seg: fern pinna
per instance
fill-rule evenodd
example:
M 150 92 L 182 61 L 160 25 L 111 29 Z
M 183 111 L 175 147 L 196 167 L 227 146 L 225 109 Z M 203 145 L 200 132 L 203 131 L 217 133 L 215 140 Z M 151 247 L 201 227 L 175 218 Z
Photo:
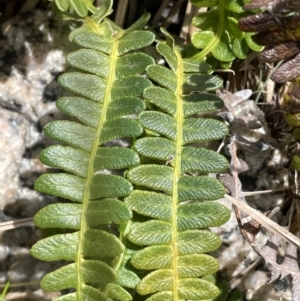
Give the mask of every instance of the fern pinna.
M 238 21 L 244 14 L 243 4 L 247 3 L 247 0 L 232 1 L 224 0 L 190 0 L 194 5 L 201 8 L 206 7 L 210 8 L 208 11 L 202 12 L 193 18 L 193 25 L 201 30 L 200 32 L 196 32 L 192 37 L 192 43 L 194 47 L 202 50 L 193 55 L 193 59 L 201 60 L 207 56 L 209 60 L 211 64 L 216 65 L 218 60 L 222 68 L 230 68 L 235 58 L 246 59 L 249 48 L 255 51 L 260 51 L 264 48 L 256 44 L 252 39 L 253 32 L 243 33 L 238 27 Z M 214 57 L 209 58 L 210 54 Z
M 222 107 L 222 101 L 214 95 L 204 92 L 214 90 L 222 85 L 222 80 L 217 77 L 198 73 L 203 68 L 203 64 L 182 58 L 179 50 L 175 49 L 174 42 L 171 36 L 163 30 L 167 37 L 167 43 L 157 43 L 157 50 L 165 59 L 170 68 L 156 65 L 147 66 L 147 75 L 159 85 L 145 88 L 144 99 L 153 106 L 153 110 L 144 111 L 139 116 L 139 120 L 150 135 L 136 140 L 134 148 L 141 156 L 165 162 L 163 165 L 150 163 L 137 166 L 127 172 L 127 178 L 141 189 L 134 190 L 125 200 L 126 205 L 139 215 L 147 217 L 147 221 L 133 223 L 128 235 L 129 240 L 143 248 L 132 256 L 131 263 L 135 268 L 150 271 L 140 282 L 136 289 L 139 294 L 144 295 L 153 294 L 146 300 L 157 301 L 206 300 L 215 297 L 220 292 L 213 283 L 198 277 L 214 273 L 218 270 L 217 261 L 212 257 L 203 253 L 216 249 L 220 243 L 220 238 L 204 228 L 222 225 L 229 217 L 229 210 L 219 203 L 210 201 L 223 197 L 225 188 L 216 180 L 204 174 L 224 171 L 228 164 L 224 157 L 210 150 L 194 147 L 192 143 L 220 139 L 227 134 L 227 128 L 225 124 L 217 120 L 205 118 L 195 118 L 195 114 L 217 109 Z M 190 173 L 197 174 L 193 177 Z
M 79 122 L 67 121 L 53 121 L 44 128 L 47 135 L 62 142 L 68 146 L 50 146 L 41 153 L 40 158 L 46 165 L 67 171 L 63 173 L 44 174 L 35 182 L 35 187 L 38 191 L 70 200 L 70 203 L 52 204 L 41 210 L 33 219 L 40 228 L 55 228 L 70 229 L 64 234 L 58 234 L 39 241 L 31 248 L 31 254 L 40 259 L 49 261 L 56 260 L 64 260 L 72 262 L 44 276 L 41 285 L 43 289 L 53 291 L 74 288 L 75 292 L 56 298 L 55 300 L 98 301 L 115 299 L 120 300 L 131 300 L 131 295 L 119 285 L 127 282 L 122 277 L 133 276 L 122 269 L 125 247 L 109 227 L 110 223 L 125 225 L 131 217 L 131 212 L 119 198 L 129 195 L 134 186 L 124 177 L 105 172 L 106 169 L 118 170 L 139 164 L 139 157 L 136 152 L 130 149 L 113 146 L 112 140 L 122 137 L 136 137 L 142 134 L 143 128 L 133 117 L 145 109 L 145 104 L 139 97 L 150 82 L 142 74 L 147 66 L 155 62 L 152 58 L 142 53 L 128 53 L 150 44 L 154 41 L 154 33 L 138 29 L 146 24 L 149 16 L 144 16 L 127 30 L 121 30 L 116 24 L 103 18 L 111 12 L 111 1 L 106 1 L 92 18 L 87 17 L 83 26 L 71 33 L 70 39 L 83 48 L 69 54 L 67 60 L 70 65 L 84 71 L 65 73 L 58 78 L 62 86 L 79 96 L 64 97 L 58 100 L 57 106 L 62 111 L 77 118 Z M 128 287 L 136 285 L 131 283 Z

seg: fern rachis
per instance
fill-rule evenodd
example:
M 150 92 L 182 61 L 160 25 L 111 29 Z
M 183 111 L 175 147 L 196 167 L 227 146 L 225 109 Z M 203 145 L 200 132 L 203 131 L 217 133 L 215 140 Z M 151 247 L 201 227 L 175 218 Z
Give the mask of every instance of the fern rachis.
M 170 166 L 152 164 L 140 165 L 128 171 L 127 178 L 134 184 L 147 190 L 135 190 L 124 202 L 136 213 L 153 218 L 142 223 L 134 224 L 128 235 L 130 241 L 145 248 L 133 255 L 131 262 L 135 268 L 152 271 L 143 278 L 136 288 L 141 295 L 154 294 L 146 300 L 152 301 L 165 300 L 165 301 L 210 299 L 218 295 L 218 289 L 211 283 L 198 277 L 213 273 L 217 270 L 217 262 L 211 257 L 202 253 L 218 247 L 218 238 L 208 231 L 198 229 L 221 224 L 228 218 L 228 210 L 218 203 L 200 202 L 206 200 L 213 200 L 223 196 L 224 191 L 219 182 L 206 176 L 189 176 L 187 171 L 210 172 L 215 172 L 225 169 L 227 165 L 226 160 L 218 154 L 186 145 L 193 142 L 219 139 L 227 133 L 227 127 L 218 121 L 210 119 L 201 119 L 188 117 L 207 108 L 206 93 L 199 93 L 195 91 L 204 90 L 210 90 L 216 88 L 220 83 L 218 78 L 195 73 L 185 73 L 185 61 L 175 46 L 160 42 L 157 46 L 158 51 L 166 60 L 171 68 L 152 65 L 147 68 L 147 75 L 160 85 L 146 88 L 144 94 L 146 99 L 160 108 L 164 112 L 144 111 L 138 116 L 144 128 L 160 135 L 160 137 L 147 137 L 136 140 L 134 147 L 143 156 L 170 162 Z M 189 103 L 191 92 L 196 92 L 198 98 L 198 102 Z M 211 102 L 212 109 L 216 109 L 220 104 L 216 98 L 215 107 Z M 196 156 L 187 156 L 195 152 Z M 159 92 L 161 97 L 156 97 Z M 199 241 L 200 236 L 203 240 Z
M 67 173 L 48 174 L 40 176 L 35 185 L 36 189 L 42 192 L 69 199 L 71 203 L 49 205 L 38 213 L 35 217 L 36 224 L 43 228 L 65 228 L 75 230 L 75 232 L 55 235 L 44 239 L 34 245 L 31 252 L 35 257 L 45 260 L 57 260 L 61 259 L 73 262 L 45 276 L 40 285 L 47 290 L 58 290 L 74 288 L 76 292 L 65 295 L 55 300 L 109 300 L 114 297 L 120 300 L 131 300 L 131 295 L 118 284 L 122 282 L 127 287 L 133 286 L 120 278 L 125 249 L 122 243 L 109 229 L 108 225 L 112 222 L 118 224 L 126 224 L 131 217 L 131 213 L 119 198 L 126 196 L 133 190 L 132 184 L 122 176 L 103 173 L 103 169 L 121 169 L 139 164 L 139 157 L 133 150 L 119 147 L 107 147 L 106 143 L 120 137 L 135 137 L 142 134 L 142 128 L 136 120 L 126 117 L 130 114 L 136 114 L 145 109 L 145 103 L 138 97 L 151 82 L 138 74 L 143 72 L 146 66 L 153 63 L 153 59 L 145 54 L 139 53 L 130 54 L 129 52 L 152 43 L 154 36 L 151 32 L 137 30 L 148 20 L 143 16 L 138 24 L 125 32 L 108 20 L 100 22 L 110 10 L 109 5 L 103 16 L 92 19 L 87 18 L 84 26 L 71 34 L 71 38 L 80 46 L 84 48 L 68 54 L 68 64 L 85 72 L 71 72 L 63 74 L 58 80 L 63 87 L 81 96 L 64 97 L 58 101 L 58 106 L 63 112 L 76 117 L 83 123 L 64 121 L 54 121 L 46 126 L 45 131 L 48 135 L 70 146 L 51 146 L 42 152 L 41 160 L 48 165 L 65 170 Z M 129 65 L 138 59 L 138 64 Z M 136 283 L 138 277 L 134 275 Z
M 141 29 L 148 20 L 148 16 L 143 16 L 127 30 L 122 30 L 110 20 L 103 18 L 111 12 L 112 1 L 105 0 L 101 8 L 90 18 L 85 19 L 84 25 L 71 33 L 69 38 L 82 48 L 68 55 L 68 64 L 82 71 L 66 73 L 59 78 L 60 84 L 76 95 L 64 97 L 57 102 L 58 108 L 79 121 L 55 121 L 46 126 L 45 133 L 68 146 L 50 146 L 41 153 L 41 159 L 45 164 L 66 171 L 59 173 L 40 176 L 35 185 L 38 191 L 71 200 L 67 203 L 50 205 L 39 212 L 35 218 L 36 224 L 42 228 L 56 228 L 67 229 L 66 234 L 58 234 L 39 241 L 32 249 L 32 255 L 43 260 L 65 260 L 71 263 L 45 276 L 41 284 L 45 290 L 58 290 L 75 288 L 75 292 L 60 297 L 55 300 L 124 301 L 133 299 L 127 289 L 135 289 L 141 295 L 150 295 L 148 301 L 169 301 L 211 299 L 219 293 L 214 284 L 200 277 L 216 272 L 218 266 L 215 259 L 205 254 L 219 246 L 221 239 L 204 228 L 221 225 L 228 218 L 229 212 L 225 207 L 214 201 L 224 195 L 224 187 L 206 174 L 220 172 L 227 168 L 227 160 L 220 155 L 207 149 L 195 147 L 194 143 L 221 139 L 227 132 L 227 127 L 221 121 L 205 118 L 196 118 L 195 114 L 219 109 L 223 102 L 210 92 L 223 85 L 219 77 L 198 73 L 210 69 L 207 64 L 183 58 L 180 50 L 176 49 L 173 38 L 165 31 L 167 43 L 161 42 L 157 44 L 157 52 L 164 57 L 169 67 L 155 65 L 152 58 L 142 53 L 129 53 L 154 42 L 154 34 Z M 132 148 L 108 147 L 112 141 L 121 137 L 132 137 L 136 140 Z M 125 176 L 105 173 L 105 169 L 119 170 L 129 168 Z M 111 223 L 119 225 L 119 239 L 110 229 Z M 145 276 L 141 281 L 130 267 L 130 263 Z M 67 0 L 63 9 L 68 9 L 68 5 L 79 11 L 81 7 Z M 140 76 L 146 68 L 148 77 L 155 82 L 155 86 L 144 76 Z M 138 121 L 128 116 L 139 115 Z M 149 105 L 147 110 L 141 94 Z M 141 165 L 139 155 L 146 160 Z M 144 137 L 138 138 L 144 132 Z

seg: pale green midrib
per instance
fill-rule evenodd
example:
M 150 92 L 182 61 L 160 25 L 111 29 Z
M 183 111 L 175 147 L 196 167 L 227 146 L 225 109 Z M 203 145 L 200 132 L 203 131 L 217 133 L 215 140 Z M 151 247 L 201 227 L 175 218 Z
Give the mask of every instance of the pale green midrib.
M 219 15 L 219 23 L 218 28 L 216 34 L 206 47 L 203 49 L 198 53 L 192 56 L 191 58 L 195 60 L 199 60 L 199 61 L 203 59 L 216 47 L 220 40 L 224 29 L 225 24 L 224 23 L 225 17 L 224 19 L 225 14 L 224 11 L 225 7 L 224 0 L 220 0 L 219 7 L 218 5 Z
M 77 260 L 76 260 L 78 275 L 78 284 L 77 288 L 78 296 L 81 296 L 81 288 L 83 283 L 83 279 L 80 266 L 84 260 L 82 254 L 83 254 L 82 245 L 84 234 L 87 228 L 87 224 L 85 219 L 86 215 L 87 207 L 89 202 L 90 196 L 89 189 L 90 191 L 91 182 L 94 175 L 93 167 L 96 154 L 99 144 L 99 139 L 103 126 L 106 121 L 106 116 L 109 104 L 111 100 L 110 93 L 111 93 L 112 85 L 115 79 L 115 71 L 118 43 L 115 39 L 112 45 L 110 66 L 109 73 L 107 80 L 107 85 L 104 96 L 104 99 L 98 125 L 93 143 L 88 166 L 88 171 L 86 181 L 86 185 L 84 193 L 82 213 L 81 216 L 81 221 L 79 235 L 79 242 L 77 252 Z
M 180 53 L 176 51 L 175 53 L 177 57 L 178 63 L 176 72 L 177 78 L 176 98 L 177 102 L 177 110 L 174 117 L 175 117 L 177 126 L 176 147 L 175 159 L 174 166 L 173 185 L 172 192 L 172 239 L 171 243 L 173 252 L 173 277 L 174 275 L 173 283 L 174 301 L 179 301 L 178 288 L 178 279 L 179 281 L 178 272 L 178 261 L 177 238 L 178 234 L 177 219 L 177 209 L 179 201 L 178 196 L 178 183 L 181 173 L 181 158 L 183 138 L 183 107 L 182 98 L 183 76 L 183 68 L 182 61 Z

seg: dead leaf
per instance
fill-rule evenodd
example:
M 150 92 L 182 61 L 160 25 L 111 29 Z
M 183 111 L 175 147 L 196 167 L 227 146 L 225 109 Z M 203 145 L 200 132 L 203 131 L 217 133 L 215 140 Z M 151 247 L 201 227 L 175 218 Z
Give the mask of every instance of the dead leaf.
M 246 17 L 239 20 L 238 25 L 239 29 L 246 32 L 259 32 L 268 30 L 278 28 L 278 24 L 272 15 L 268 12 L 264 12 L 260 14 L 250 15 Z
M 271 77 L 271 79 L 275 82 L 279 83 L 283 83 L 294 80 L 294 79 L 300 75 L 300 55 L 299 53 L 296 57 L 288 61 L 283 64 L 275 71 Z
M 238 134 L 236 134 L 236 141 L 239 147 L 240 148 L 247 151 L 254 153 L 258 153 L 262 151 L 263 149 L 262 145 L 259 143 L 257 143 L 261 141 L 255 142 L 251 142 L 240 135 Z
M 277 259 L 277 253 L 279 246 L 279 245 L 282 241 L 282 239 L 278 236 L 274 234 L 272 234 L 270 238 L 262 249 L 261 248 L 260 254 L 263 258 L 269 265 L 269 269 L 271 272 L 271 279 L 267 282 L 270 283 L 274 281 L 280 277 L 281 273 L 279 266 L 278 268 Z
M 248 205 L 234 197 L 225 194 L 225 198 L 232 202 L 235 206 L 239 207 L 239 209 L 246 213 L 254 219 L 258 221 L 260 223 L 266 228 L 273 233 L 274 233 L 282 238 L 287 241 L 294 244 L 298 247 L 300 248 L 300 239 L 267 217 L 265 216 L 260 212 L 252 208 Z
M 227 121 L 230 125 L 234 120 L 234 115 L 231 113 L 227 111 L 224 111 L 219 113 L 216 115 L 220 117 L 225 121 Z
M 221 91 L 217 91 L 217 95 L 223 100 L 225 106 L 228 110 L 231 113 L 235 115 L 235 112 L 233 108 L 235 107 L 244 101 L 244 100 L 242 97 L 234 95 L 229 92 L 224 90 L 219 90 Z
M 243 99 L 244 100 L 248 100 L 251 96 L 253 93 L 254 92 L 250 89 L 244 89 L 240 90 L 234 93 L 234 95 L 238 97 Z
M 271 279 L 267 282 L 269 283 L 273 282 L 280 277 L 281 279 L 285 277 L 290 274 L 291 274 L 293 281 L 292 280 L 293 301 L 299 301 L 300 275 L 298 263 L 297 258 L 297 249 L 295 245 L 289 243 L 286 250 L 283 262 L 280 264 L 277 263 L 277 253 L 279 245 L 282 243 L 282 239 L 278 235 L 272 234 L 270 238 L 265 245 L 260 251 L 256 246 L 252 245 L 254 249 L 269 265 L 269 269 L 271 272 Z
M 235 193 L 235 181 L 232 175 L 228 174 L 219 174 L 218 173 L 217 178 L 222 184 L 226 189 L 230 195 L 236 194 Z M 243 198 L 242 186 L 240 181 L 239 180 L 237 184 L 238 188 L 238 192 L 240 198 L 241 197 Z
M 263 31 L 256 34 L 252 36 L 253 41 L 258 44 L 264 46 L 278 45 L 282 43 L 287 42 L 288 38 L 286 32 L 278 28 L 274 29 L 272 29 L 267 31 Z
M 249 221 L 249 222 L 242 224 L 242 232 L 244 235 L 247 241 L 251 244 L 253 243 L 255 236 L 259 233 L 261 226 L 261 225 L 258 221 L 254 220 Z M 266 217 L 271 218 L 281 209 L 278 207 L 276 207 L 271 210 L 269 210 L 263 213 Z
M 298 45 L 294 42 L 286 42 L 288 43 L 283 43 L 279 45 L 277 45 L 271 49 L 265 50 L 258 54 L 258 59 L 263 63 L 271 63 L 280 61 L 291 57 L 298 53 L 300 51 Z
M 258 129 L 262 127 L 262 125 L 258 119 L 257 121 L 257 118 L 250 116 L 244 116 L 241 118 L 235 118 L 234 123 L 235 121 L 235 126 L 240 127 L 245 127 L 249 129 Z
M 272 0 L 274 1 L 266 0 L 252 0 L 251 2 L 244 5 L 244 9 L 247 10 L 253 10 L 258 9 L 267 10 L 274 14 L 284 14 L 293 11 L 299 10 L 300 6 L 300 1 L 298 0 Z

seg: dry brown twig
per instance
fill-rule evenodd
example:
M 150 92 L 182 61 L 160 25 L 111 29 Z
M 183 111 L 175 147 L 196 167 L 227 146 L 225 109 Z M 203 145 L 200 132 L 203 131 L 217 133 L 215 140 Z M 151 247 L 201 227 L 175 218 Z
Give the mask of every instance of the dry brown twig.
M 34 225 L 32 216 L 28 218 L 24 218 L 16 220 L 9 221 L 0 223 L 0 233 L 9 230 L 14 229 L 19 227 L 28 226 L 32 226 Z

